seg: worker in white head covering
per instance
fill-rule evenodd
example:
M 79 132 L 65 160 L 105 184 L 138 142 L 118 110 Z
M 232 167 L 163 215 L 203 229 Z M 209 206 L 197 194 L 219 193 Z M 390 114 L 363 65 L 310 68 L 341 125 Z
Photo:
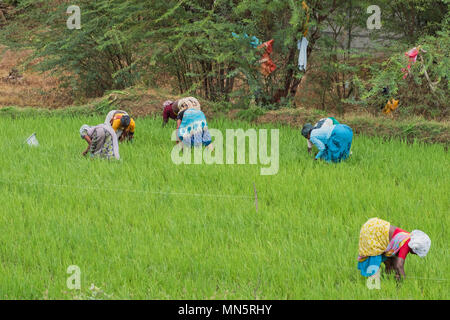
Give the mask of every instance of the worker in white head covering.
M 398 280 L 405 276 L 405 272 L 404 268 L 405 260 L 409 253 L 423 257 L 427 255 L 431 245 L 431 240 L 425 233 L 419 230 L 415 230 L 408 232 L 391 224 L 387 221 L 377 218 L 370 218 L 362 227 L 360 233 L 358 255 L 358 268 L 363 276 L 367 277 L 375 275 L 378 271 L 382 262 L 385 264 L 387 273 L 395 272 Z
M 418 256 L 422 258 L 426 256 L 430 248 L 431 244 L 431 240 L 427 234 L 422 231 L 418 230 L 412 230 L 410 240 L 408 244 L 413 253 L 417 254 Z
M 174 109 L 175 113 L 178 114 L 190 108 L 201 111 L 201 106 L 198 100 L 194 97 L 185 97 L 187 98 L 183 98 L 177 101 L 177 105 Z

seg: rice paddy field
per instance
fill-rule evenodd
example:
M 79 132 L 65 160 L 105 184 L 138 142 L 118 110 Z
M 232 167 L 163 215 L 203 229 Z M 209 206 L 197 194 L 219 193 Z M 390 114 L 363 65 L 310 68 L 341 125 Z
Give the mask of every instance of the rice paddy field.
M 138 118 L 135 143 L 120 145 L 121 161 L 89 160 L 81 155 L 87 144 L 79 137 L 79 128 L 84 123 L 95 125 L 104 121 L 102 117 L 39 116 L 14 118 L 3 115 L 0 119 L 0 299 L 378 299 L 449 299 L 450 281 L 449 232 L 450 194 L 448 153 L 442 145 L 407 144 L 403 142 L 356 136 L 352 147 L 353 155 L 348 161 L 335 165 L 314 161 L 307 152 L 306 141 L 296 129 L 273 125 L 280 130 L 280 166 L 277 175 L 261 176 L 260 169 L 266 165 L 176 165 L 171 161 L 173 121 L 163 129 L 159 118 Z M 378 217 L 406 230 L 421 229 L 430 236 L 433 245 L 425 259 L 409 254 L 405 264 L 406 279 L 398 285 L 393 276 L 382 276 L 380 289 L 369 290 L 357 267 L 359 229 L 371 217 Z M 252 128 L 253 124 L 220 119 L 209 122 L 209 127 L 224 131 L 228 128 Z M 73 264 L 81 270 L 81 289 L 67 288 L 68 269 Z M 33 148 L 23 142 L 34 131 L 41 146 Z M 258 207 L 256 211 L 254 185 L 257 191 Z

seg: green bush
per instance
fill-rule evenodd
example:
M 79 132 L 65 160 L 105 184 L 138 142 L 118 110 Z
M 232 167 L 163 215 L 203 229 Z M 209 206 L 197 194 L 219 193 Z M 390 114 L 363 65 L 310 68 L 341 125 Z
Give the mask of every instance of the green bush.
M 418 57 L 416 63 L 412 64 L 409 74 L 405 80 L 402 71 L 408 64 L 408 59 L 405 55 L 406 47 L 398 48 L 398 52 L 381 62 L 372 65 L 369 78 L 366 82 L 355 76 L 354 82 L 358 84 L 361 95 L 361 99 L 365 106 L 378 113 L 389 99 L 394 98 L 400 100 L 398 112 L 402 114 L 419 114 L 431 118 L 443 118 L 448 116 L 450 96 L 449 92 L 450 66 L 449 68 L 450 37 L 448 31 L 438 32 L 438 36 L 427 36 L 420 39 L 417 45 L 427 52 L 421 52 Z M 382 94 L 384 88 L 389 88 L 389 93 L 385 95 Z

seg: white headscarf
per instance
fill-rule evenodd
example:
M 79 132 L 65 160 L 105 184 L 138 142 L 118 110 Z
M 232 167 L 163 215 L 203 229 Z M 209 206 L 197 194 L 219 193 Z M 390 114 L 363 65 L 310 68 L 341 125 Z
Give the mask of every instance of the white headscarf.
M 408 245 L 412 250 L 415 253 L 421 258 L 426 256 L 430 248 L 431 244 L 431 240 L 428 235 L 423 232 L 424 231 L 417 230 L 413 230 L 411 233 L 411 237 L 409 242 Z
M 83 125 L 82 125 L 79 131 L 80 132 L 80 136 L 83 140 L 84 136 L 89 135 L 88 131 L 93 127 L 90 126 L 85 124 Z
M 178 108 L 182 111 L 186 109 L 192 108 L 196 110 L 201 110 L 201 107 L 199 102 L 196 98 L 192 97 L 188 97 L 186 98 L 180 99 L 178 102 Z

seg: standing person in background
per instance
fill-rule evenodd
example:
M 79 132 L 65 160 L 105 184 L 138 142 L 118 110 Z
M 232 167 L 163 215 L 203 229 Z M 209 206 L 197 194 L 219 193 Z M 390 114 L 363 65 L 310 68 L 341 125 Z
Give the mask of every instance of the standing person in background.
M 340 162 L 347 159 L 349 157 L 350 153 L 353 135 L 352 129 L 346 125 L 340 124 L 329 126 L 323 126 L 320 128 L 316 129 L 310 124 L 305 124 L 302 130 L 302 135 L 313 143 L 319 151 L 316 156 L 315 160 L 323 159 L 327 162 Z
M 120 159 L 118 143 L 117 137 L 113 129 L 109 125 L 105 124 L 99 124 L 101 125 L 93 126 L 83 125 L 79 130 L 81 138 L 85 140 L 88 144 L 87 149 L 81 154 L 85 156 L 89 153 L 92 158 L 97 157 L 106 159 L 110 159 L 114 158 L 118 160 Z
M 128 113 L 122 110 L 111 110 L 108 114 L 105 120 L 105 124 L 109 124 L 113 128 L 116 133 L 117 137 L 121 142 L 126 140 L 132 142 L 134 137 L 135 127 L 135 123 L 134 119 L 129 116 Z
M 314 129 L 318 129 L 324 127 L 330 127 L 340 123 L 333 117 L 326 117 L 328 118 L 323 118 L 318 121 L 313 128 Z M 308 153 L 311 154 L 313 145 L 310 140 L 304 133 L 302 129 L 302 134 L 307 140 L 308 149 Z M 308 122 L 305 126 L 311 126 Z
M 163 128 L 168 122 L 169 118 L 175 120 L 177 120 L 177 115 L 174 111 L 174 109 L 177 110 L 177 108 L 178 100 L 174 101 L 168 100 L 164 102 L 163 107 Z

